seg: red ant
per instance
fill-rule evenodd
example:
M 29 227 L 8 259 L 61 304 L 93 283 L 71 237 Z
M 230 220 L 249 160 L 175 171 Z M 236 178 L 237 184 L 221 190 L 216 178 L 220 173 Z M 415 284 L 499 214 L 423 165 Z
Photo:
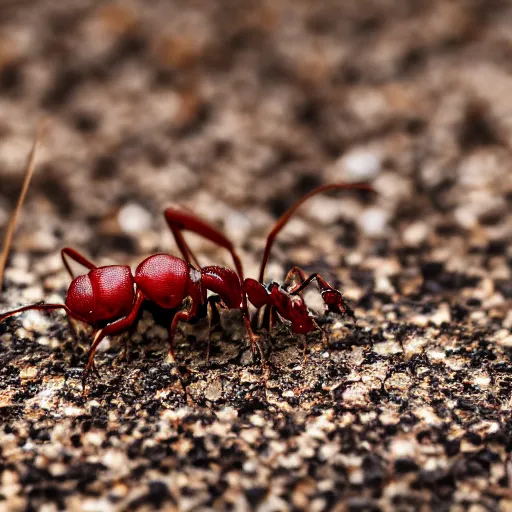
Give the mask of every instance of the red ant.
M 113 265 L 98 267 L 74 249 L 64 248 L 61 252 L 64 265 L 73 279 L 69 287 L 64 304 L 36 304 L 23 307 L 7 312 L 0 316 L 0 323 L 18 313 L 29 310 L 43 310 L 64 309 L 69 318 L 76 319 L 93 326 L 95 330 L 84 373 L 84 384 L 88 373 L 92 367 L 96 350 L 99 344 L 105 337 L 120 334 L 134 325 L 144 300 L 148 300 L 165 309 L 178 309 L 171 322 L 169 341 L 169 359 L 175 363 L 173 342 L 179 321 L 189 321 L 197 316 L 199 306 L 216 307 L 207 297 L 207 290 L 217 294 L 220 307 L 241 310 L 244 322 L 251 341 L 252 350 L 257 346 L 264 362 L 263 353 L 251 326 L 248 308 L 248 301 L 257 309 L 256 317 L 262 308 L 266 311 L 270 328 L 276 311 L 282 319 L 290 321 L 292 332 L 303 335 L 320 328 L 312 317 L 300 294 L 312 281 L 316 281 L 327 312 L 354 315 L 340 292 L 332 287 L 318 273 L 307 277 L 301 269 L 294 267 L 287 276 L 287 281 L 299 279 L 299 283 L 287 288 L 272 282 L 267 288 L 263 284 L 265 269 L 276 236 L 286 224 L 298 207 L 311 197 L 319 193 L 336 189 L 372 190 L 370 186 L 363 184 L 329 184 L 318 187 L 294 203 L 279 219 L 267 238 L 258 280 L 244 277 L 241 261 L 231 242 L 219 231 L 194 215 L 172 208 L 165 209 L 164 216 L 182 255 L 183 259 L 167 254 L 154 254 L 143 260 L 137 267 L 134 276 L 129 266 Z M 220 266 L 201 266 L 182 235 L 184 231 L 191 231 L 227 250 L 231 253 L 236 271 Z M 87 274 L 75 277 L 68 262 L 67 257 L 89 269 Z

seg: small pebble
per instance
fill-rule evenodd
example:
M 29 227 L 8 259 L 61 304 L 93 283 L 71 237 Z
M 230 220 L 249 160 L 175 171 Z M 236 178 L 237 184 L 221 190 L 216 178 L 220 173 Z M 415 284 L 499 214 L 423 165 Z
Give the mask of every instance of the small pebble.
M 365 149 L 354 149 L 341 157 L 341 158 L 336 164 L 338 169 L 341 169 L 342 178 L 349 182 L 369 181 L 377 176 L 381 169 L 381 161 L 378 155 L 375 153 Z
M 247 237 L 251 229 L 251 220 L 245 215 L 234 211 L 229 213 L 225 219 L 224 225 L 224 229 L 226 234 L 235 244 L 240 245 Z
M 427 237 L 429 230 L 428 225 L 423 222 L 416 222 L 407 227 L 403 233 L 403 239 L 406 244 L 412 246 L 417 246 L 424 242 Z
M 121 230 L 129 234 L 137 234 L 150 229 L 153 221 L 152 216 L 147 210 L 138 204 L 134 203 L 128 203 L 120 209 L 118 216 L 118 220 Z
M 371 207 L 364 211 L 358 219 L 358 223 L 365 234 L 371 237 L 380 237 L 385 235 L 387 229 L 388 217 L 387 211 L 377 207 Z

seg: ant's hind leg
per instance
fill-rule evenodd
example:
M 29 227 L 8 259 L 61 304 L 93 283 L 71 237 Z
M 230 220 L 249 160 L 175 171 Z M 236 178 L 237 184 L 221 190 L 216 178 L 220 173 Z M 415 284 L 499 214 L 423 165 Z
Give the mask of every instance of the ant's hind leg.
M 190 231 L 229 251 L 233 259 L 236 270 L 241 282 L 243 279 L 243 267 L 239 256 L 232 243 L 223 233 L 195 215 L 173 208 L 167 208 L 164 212 L 165 219 L 174 236 L 177 244 L 185 260 L 188 264 L 192 259 L 200 269 L 197 259 L 184 239 L 181 231 Z
M 315 327 L 321 334 L 323 347 L 328 353 L 330 358 L 330 346 L 328 338 L 325 332 L 315 320 L 312 321 Z M 303 359 L 305 363 L 308 357 L 308 353 L 307 334 L 299 334 L 299 340 L 302 341 L 303 347 Z
M 265 329 L 270 334 L 273 328 L 275 321 L 275 316 L 274 309 L 271 305 L 265 304 L 254 314 L 251 325 L 253 329 Z
M 320 331 L 322 339 L 322 343 L 324 347 L 329 353 L 330 356 L 330 346 L 328 338 L 326 333 L 322 327 L 314 320 L 313 321 L 314 326 L 315 324 L 316 329 Z

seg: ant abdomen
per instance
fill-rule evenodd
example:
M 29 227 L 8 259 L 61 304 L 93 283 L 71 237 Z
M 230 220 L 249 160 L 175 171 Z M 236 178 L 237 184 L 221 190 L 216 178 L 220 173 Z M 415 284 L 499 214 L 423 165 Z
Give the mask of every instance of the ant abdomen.
M 75 278 L 70 285 L 66 298 L 66 304 L 73 314 L 89 323 L 107 322 L 127 315 L 133 307 L 134 295 L 134 282 L 130 267 L 119 265 L 113 265 L 93 269 L 87 274 Z
M 71 282 L 67 292 L 65 303 L 73 314 L 75 316 L 88 323 L 92 324 L 96 322 L 96 315 L 94 303 L 94 294 L 91 281 L 89 275 L 85 274 L 77 277 Z

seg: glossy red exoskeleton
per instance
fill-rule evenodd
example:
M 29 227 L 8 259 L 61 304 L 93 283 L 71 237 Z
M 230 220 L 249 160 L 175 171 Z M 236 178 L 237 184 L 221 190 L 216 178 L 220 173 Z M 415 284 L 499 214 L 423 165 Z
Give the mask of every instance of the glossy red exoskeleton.
M 256 317 L 263 307 L 270 328 L 275 319 L 280 318 L 289 321 L 293 332 L 303 335 L 320 328 L 313 318 L 300 294 L 306 287 L 315 280 L 325 305 L 326 312 L 354 315 L 341 294 L 316 273 L 308 276 L 296 266 L 288 273 L 286 282 L 291 282 L 290 286 L 282 286 L 276 283 L 264 286 L 264 273 L 275 238 L 299 206 L 318 193 L 336 189 L 372 190 L 367 184 L 329 184 L 318 187 L 293 204 L 280 218 L 268 236 L 261 264 L 259 279 L 244 278 L 242 263 L 232 243 L 219 231 L 194 215 L 172 208 L 167 208 L 163 214 L 181 252 L 182 258 L 167 254 L 154 254 L 143 260 L 133 274 L 129 266 L 115 265 L 98 267 L 74 249 L 64 248 L 61 253 L 64 264 L 73 279 L 69 287 L 64 304 L 35 304 L 19 308 L 0 315 L 0 323 L 18 313 L 29 310 L 41 310 L 64 309 L 69 317 L 90 324 L 95 330 L 84 374 L 84 379 L 93 364 L 96 348 L 105 337 L 119 334 L 133 326 L 144 301 L 150 301 L 165 309 L 177 309 L 170 326 L 169 345 L 169 358 L 174 361 L 173 342 L 179 321 L 189 321 L 197 315 L 201 306 L 215 307 L 215 302 L 207 298 L 208 291 L 217 294 L 219 307 L 241 310 L 244 322 L 251 340 L 251 348 L 258 347 L 263 360 L 263 355 L 250 321 L 248 301 L 256 308 Z M 236 271 L 220 266 L 201 266 L 183 236 L 183 231 L 190 231 L 200 235 L 231 253 Z M 67 257 L 89 269 L 87 274 L 74 277 Z

